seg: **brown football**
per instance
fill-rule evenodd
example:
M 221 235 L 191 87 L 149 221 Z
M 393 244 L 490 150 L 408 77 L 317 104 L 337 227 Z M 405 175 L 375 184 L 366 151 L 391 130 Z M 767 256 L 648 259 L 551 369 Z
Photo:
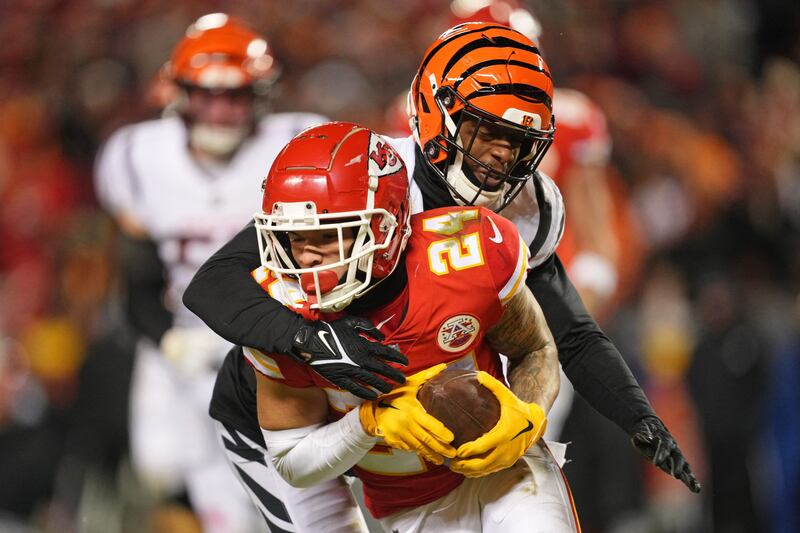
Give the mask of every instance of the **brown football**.
M 462 444 L 476 439 L 494 427 L 500 416 L 500 404 L 492 392 L 480 384 L 477 378 L 477 372 L 452 368 L 445 370 L 424 384 L 418 392 L 418 399 L 428 413 L 443 423 L 455 435 L 452 444 L 456 448 Z

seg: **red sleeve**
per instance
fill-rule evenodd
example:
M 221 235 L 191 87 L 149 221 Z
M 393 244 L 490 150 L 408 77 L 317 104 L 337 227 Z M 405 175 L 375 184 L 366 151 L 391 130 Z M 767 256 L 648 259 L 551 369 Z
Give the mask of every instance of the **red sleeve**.
M 529 250 L 522 239 L 515 225 L 509 220 L 485 208 L 481 208 L 481 221 L 480 225 L 481 243 L 499 298 L 505 303 L 523 287 L 528 269 Z

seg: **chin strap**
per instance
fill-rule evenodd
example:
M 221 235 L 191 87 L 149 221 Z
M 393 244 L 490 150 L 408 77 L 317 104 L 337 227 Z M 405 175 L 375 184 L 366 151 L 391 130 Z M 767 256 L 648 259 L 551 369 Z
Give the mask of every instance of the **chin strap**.
M 353 302 L 355 296 L 351 296 L 335 303 L 329 305 L 326 301 L 331 301 L 335 299 L 356 287 L 360 286 L 361 282 L 348 282 L 323 295 L 323 301 L 319 302 L 319 309 L 323 312 L 341 312 Z M 311 303 L 311 295 L 309 295 L 309 300 Z
M 505 184 L 497 191 L 482 190 L 477 186 L 466 176 L 465 171 L 459 168 L 458 173 L 451 178 L 451 172 L 448 170 L 448 181 L 459 194 L 466 199 L 476 199 L 470 204 L 472 205 L 485 207 L 493 210 L 500 206 L 505 188 Z M 459 198 L 454 198 L 459 205 L 463 203 Z M 460 151 L 458 157 L 462 157 Z

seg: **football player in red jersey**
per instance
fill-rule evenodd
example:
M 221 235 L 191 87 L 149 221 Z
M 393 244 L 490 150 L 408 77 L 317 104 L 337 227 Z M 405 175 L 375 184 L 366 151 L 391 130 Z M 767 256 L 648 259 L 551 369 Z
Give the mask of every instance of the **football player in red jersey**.
M 335 386 L 310 369 L 302 351 L 293 358 L 244 347 L 244 355 L 258 372 L 258 415 L 269 455 L 279 474 L 296 487 L 306 487 L 334 479 L 352 468 L 364 484 L 366 506 L 387 530 L 418 531 L 530 531 L 531 524 L 550 532 L 578 531 L 577 521 L 560 467 L 540 438 L 559 385 L 557 350 L 540 308 L 524 282 L 528 267 L 529 251 L 512 222 L 482 207 L 445 207 L 410 216 L 408 181 L 403 161 L 385 139 L 367 129 L 348 123 L 334 123 L 308 129 L 291 141 L 277 157 L 266 180 L 262 212 L 255 216 L 263 265 L 253 276 L 273 298 L 313 319 L 339 317 L 341 311 L 369 319 L 386 339 L 408 357 L 407 382 L 375 400 L 365 401 Z M 447 366 L 479 370 L 479 381 L 495 394 L 501 406 L 500 420 L 489 433 L 456 449 L 450 445 L 454 434 L 423 410 L 416 396 L 420 386 Z M 322 328 L 307 342 L 335 354 L 333 345 L 346 348 L 351 339 L 330 328 Z M 498 349 L 510 358 L 509 389 L 504 384 Z
M 469 204 L 489 206 L 515 224 L 530 250 L 530 273 L 525 282 L 543 308 L 556 341 L 563 369 L 578 391 L 594 408 L 619 425 L 648 459 L 695 491 L 700 488 L 673 437 L 660 421 L 617 350 L 586 311 L 555 252 L 563 230 L 564 211 L 560 193 L 551 179 L 535 170 L 554 133 L 551 74 L 535 43 L 510 28 L 495 23 L 470 23 L 451 28 L 432 43 L 423 58 L 409 95 L 413 136 L 389 141 L 406 165 L 411 182 L 411 212 Z M 312 321 L 292 312 L 253 283 L 247 275 L 260 264 L 255 230 L 250 224 L 202 266 L 183 295 L 185 304 L 219 334 L 234 343 L 289 356 L 304 353 L 311 368 L 332 383 L 363 398 L 375 398 L 376 390 L 388 392 L 392 387 L 382 376 L 401 381 L 386 361 L 401 362 L 404 358 L 400 353 L 359 333 L 377 332 L 363 326 L 357 331 L 349 320 Z M 222 394 L 212 403 L 211 415 L 224 426 L 223 439 L 233 461 L 243 467 L 257 467 L 247 457 L 264 445 L 259 431 L 249 431 L 252 401 L 240 393 L 245 383 L 254 386 L 251 370 L 224 366 L 216 387 L 239 397 L 239 402 L 228 402 Z M 315 340 L 324 329 L 348 338 L 347 350 L 334 344 L 334 354 Z

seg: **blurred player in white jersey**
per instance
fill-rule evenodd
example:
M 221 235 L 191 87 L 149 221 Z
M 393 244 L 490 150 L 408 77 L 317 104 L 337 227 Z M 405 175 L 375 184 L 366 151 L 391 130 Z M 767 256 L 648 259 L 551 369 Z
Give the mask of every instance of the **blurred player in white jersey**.
M 210 255 L 235 234 L 258 207 L 260 182 L 278 151 L 299 131 L 325 120 L 322 116 L 302 113 L 265 114 L 266 96 L 279 71 L 265 39 L 228 15 L 217 13 L 203 16 L 190 26 L 161 73 L 174 89 L 170 116 L 125 127 L 110 137 L 96 164 L 96 190 L 101 203 L 117 219 L 123 234 L 122 266 L 128 285 L 128 309 L 131 321 L 142 334 L 137 350 L 131 393 L 131 453 L 136 470 L 147 485 L 162 496 L 186 489 L 205 532 L 250 531 L 262 523 L 226 462 L 207 412 L 216 371 L 229 347 L 181 304 L 182 293 L 197 269 Z

